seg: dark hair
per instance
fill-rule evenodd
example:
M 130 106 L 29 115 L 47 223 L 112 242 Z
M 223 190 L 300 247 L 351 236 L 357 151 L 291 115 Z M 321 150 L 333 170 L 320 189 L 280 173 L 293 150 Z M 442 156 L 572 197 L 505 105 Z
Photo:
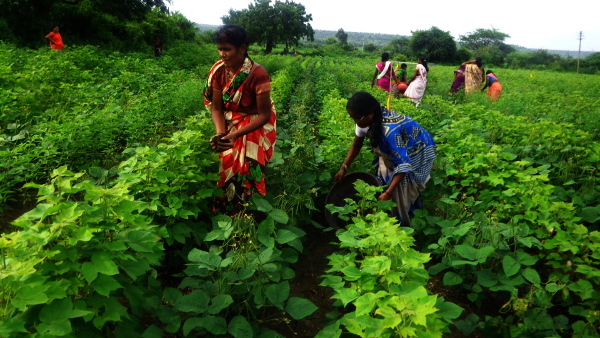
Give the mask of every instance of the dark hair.
M 213 37 L 214 43 L 228 43 L 233 44 L 235 48 L 239 48 L 243 45 L 246 45 L 247 49 L 249 46 L 249 39 L 248 34 L 245 29 L 239 26 L 235 25 L 225 25 L 220 27 L 215 33 Z
M 372 146 L 376 147 L 380 144 L 381 136 L 382 108 L 377 99 L 367 92 L 356 92 L 348 101 L 345 109 L 361 116 L 373 115 L 373 121 L 368 134 Z
M 389 60 L 390 56 L 388 52 L 384 52 L 383 54 L 382 52 L 381 60 L 384 61 L 384 62 Z
M 428 74 L 429 72 L 429 70 L 427 61 L 425 57 L 423 56 L 421 56 L 417 59 L 421 60 L 422 64 L 425 68 L 427 72 Z
M 476 63 L 479 68 L 483 67 L 482 66 L 482 58 L 480 57 L 478 57 L 474 60 L 476 60 Z
M 401 68 L 403 68 L 407 67 L 407 64 L 405 63 L 401 63 Z
M 488 70 L 487 72 L 486 70 L 486 75 L 494 72 L 492 70 Z

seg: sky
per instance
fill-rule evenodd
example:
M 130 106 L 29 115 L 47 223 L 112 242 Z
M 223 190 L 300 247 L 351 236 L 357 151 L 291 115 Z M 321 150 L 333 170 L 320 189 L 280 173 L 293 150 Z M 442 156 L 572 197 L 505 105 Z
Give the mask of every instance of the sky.
M 456 2 L 444 0 L 406 2 L 394 0 L 344 0 L 295 0 L 305 6 L 307 14 L 311 14 L 313 20 L 309 22 L 313 29 L 338 31 L 341 27 L 345 32 L 363 32 L 393 34 L 410 36 L 412 31 L 427 30 L 434 26 L 449 33 L 458 41 L 460 35 L 467 35 L 479 28 L 492 29 L 511 35 L 504 43 L 535 49 L 575 51 L 575 58 L 581 41 L 581 51 L 600 52 L 600 21 L 597 14 L 600 7 L 600 0 L 580 0 L 576 2 L 562 1 L 553 2 L 545 0 L 511 0 L 479 2 L 472 1 L 473 5 L 460 5 Z M 172 0 L 169 7 L 172 12 L 178 11 L 190 20 L 199 24 L 222 25 L 221 17 L 228 14 L 229 9 L 241 10 L 246 9 L 254 0 Z M 580 42 L 580 31 L 583 37 Z

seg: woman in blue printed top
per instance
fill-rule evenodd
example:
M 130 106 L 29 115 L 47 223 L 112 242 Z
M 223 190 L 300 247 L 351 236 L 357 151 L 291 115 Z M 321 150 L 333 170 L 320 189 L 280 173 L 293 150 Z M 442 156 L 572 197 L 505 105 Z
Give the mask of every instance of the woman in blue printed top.
M 341 182 L 348 168 L 359 153 L 363 145 L 365 137 L 369 139 L 375 154 L 373 163 L 376 171 L 376 175 L 381 185 L 387 185 L 387 189 L 379 196 L 380 200 L 392 200 L 397 204 L 397 208 L 393 211 L 394 216 L 398 217 L 404 226 L 411 226 L 410 214 L 418 205 L 418 198 L 430 178 L 430 174 L 436 154 L 436 146 L 432 137 L 428 132 L 409 116 L 400 114 L 395 111 L 385 109 L 372 95 L 366 92 L 357 92 L 349 100 L 346 107 L 348 114 L 356 123 L 354 140 L 340 169 L 334 178 L 334 182 Z

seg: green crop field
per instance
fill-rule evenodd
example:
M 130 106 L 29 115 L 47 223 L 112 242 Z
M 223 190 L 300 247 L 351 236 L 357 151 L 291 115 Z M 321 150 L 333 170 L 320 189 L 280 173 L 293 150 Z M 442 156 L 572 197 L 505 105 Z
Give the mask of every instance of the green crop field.
M 391 108 L 411 116 L 432 133 L 439 149 L 432 177 L 423 196 L 424 209 L 416 211 L 412 228 L 404 228 L 384 211 L 391 206 L 373 198 L 380 187 L 356 186 L 364 200 L 335 210 L 350 223 L 343 231 L 330 228 L 323 218 L 324 199 L 353 139 L 353 122 L 345 112 L 346 99 L 359 89 L 373 93 L 385 106 L 388 95 L 370 86 L 375 60 L 346 57 L 296 57 L 273 55 L 254 57 L 270 72 L 277 115 L 277 140 L 274 158 L 267 168 L 267 197 L 254 196 L 239 218 L 213 214 L 210 201 L 222 192 L 216 187 L 218 156 L 210 151 L 209 139 L 215 131 L 201 95 L 207 73 L 218 54 L 212 45 L 173 51 L 158 59 L 142 54 L 123 54 L 92 47 L 73 47 L 61 53 L 17 48 L 0 43 L 0 336 L 145 337 L 213 336 L 234 337 L 343 337 L 458 337 L 467 335 L 497 337 L 596 337 L 600 335 L 600 133 L 600 76 L 593 75 L 493 68 L 504 89 L 499 102 L 489 102 L 484 93 L 448 95 L 454 67 L 431 66 L 425 98 L 417 108 L 405 99 L 392 98 Z M 349 171 L 371 171 L 371 155 L 364 150 Z M 307 260 L 316 242 L 328 254 Z M 312 266 L 313 280 L 299 273 Z

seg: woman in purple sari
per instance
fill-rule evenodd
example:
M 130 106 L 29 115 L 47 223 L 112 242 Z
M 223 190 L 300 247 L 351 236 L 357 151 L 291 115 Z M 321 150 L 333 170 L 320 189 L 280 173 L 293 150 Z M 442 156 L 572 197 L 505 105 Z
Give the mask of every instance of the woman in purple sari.
M 450 90 L 450 94 L 453 94 L 459 92 L 460 88 L 464 86 L 465 78 L 465 67 L 461 65 L 458 69 L 454 71 L 454 80 Z

